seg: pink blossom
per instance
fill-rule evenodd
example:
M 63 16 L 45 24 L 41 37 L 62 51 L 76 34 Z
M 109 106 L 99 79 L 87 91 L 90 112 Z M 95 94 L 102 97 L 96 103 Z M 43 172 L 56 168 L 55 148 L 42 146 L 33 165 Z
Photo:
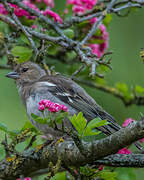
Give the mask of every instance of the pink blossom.
M 94 35 L 92 38 L 93 39 L 98 39 L 103 41 L 105 41 L 99 44 L 90 44 L 89 47 L 91 47 L 92 51 L 92 53 L 97 55 L 98 59 L 99 58 L 103 55 L 105 51 L 108 47 L 108 31 L 107 33 L 106 28 L 104 24 L 100 24 L 99 27 L 100 32 L 101 30 L 101 35 L 99 36 Z M 90 18 L 90 23 L 93 25 L 96 21 L 97 23 L 97 19 L 96 17 L 91 19 Z
M 144 142 L 144 138 L 143 138 L 138 141 L 141 143 L 143 143 Z
M 45 107 L 47 108 L 51 107 L 54 103 L 50 101 L 47 100 L 46 104 L 45 102 Z
M 40 12 L 40 11 L 35 4 L 31 3 L 31 1 L 29 0 L 23 0 L 23 3 L 29 7 L 30 8 L 39 12 Z
M 7 15 L 8 13 L 5 8 L 3 4 L 0 4 L 0 14 Z
M 51 102 L 50 100 L 44 99 L 39 102 L 38 110 L 41 111 L 45 110 L 45 108 L 49 110 L 47 111 L 53 112 L 57 112 L 61 110 L 67 112 L 68 110 L 68 109 L 65 105 L 61 104 L 61 105 L 57 103 Z
M 67 0 L 67 3 L 68 5 L 71 4 L 73 5 L 72 11 L 76 14 L 82 14 L 87 10 L 89 10 L 93 8 L 93 6 L 95 6 L 97 2 L 97 0 Z
M 79 14 L 79 15 L 84 13 L 86 9 L 86 8 L 82 6 L 74 5 L 72 9 L 72 10 L 75 14 Z
M 131 154 L 132 153 L 129 149 L 125 148 L 123 148 L 119 150 L 118 153 L 119 154 Z
M 44 111 L 45 107 L 44 105 L 39 105 L 38 108 L 39 111 Z
M 44 99 L 40 101 L 39 104 L 40 105 L 45 105 L 46 104 L 48 100 L 46 99 Z
M 62 20 L 60 16 L 56 13 L 49 9 L 48 9 L 44 11 L 43 14 L 43 15 L 47 16 L 45 15 L 49 15 L 53 18 L 54 18 L 55 23 L 56 22 L 60 22 L 58 23 L 62 24 Z
M 67 0 L 67 4 L 70 5 L 68 4 L 78 5 L 82 6 L 83 5 L 81 1 L 82 0 Z
M 9 4 L 13 9 L 14 7 L 14 12 L 16 16 L 21 17 L 25 16 L 26 17 L 29 19 L 35 19 L 35 16 L 31 16 L 27 11 L 18 7 L 17 5 L 9 3 Z M 40 12 L 40 10 L 36 7 L 37 6 L 29 1 L 31 0 L 23 0 L 22 3 L 23 3 L 28 6 L 28 7 L 37 11 Z M 8 15 L 6 14 L 8 14 L 6 10 L 2 4 L 0 4 L 0 14 Z
M 100 29 L 102 33 L 106 32 L 106 28 L 104 24 L 102 24 L 99 26 L 99 30 Z
M 68 14 L 68 9 L 66 9 L 68 8 L 64 9 L 64 14 Z
M 97 21 L 97 18 L 95 16 L 94 18 L 90 19 L 90 23 L 93 24 Z
M 98 59 L 99 58 L 102 56 L 102 52 L 100 50 L 100 45 L 98 44 L 89 44 L 89 46 L 92 50 L 92 53 L 97 55 Z
M 35 0 L 35 2 L 40 3 L 44 2 L 48 7 L 53 8 L 54 6 L 54 0 Z
M 122 127 L 126 127 L 131 123 L 135 121 L 135 120 L 131 118 L 127 118 L 129 119 L 126 119 L 122 125 Z M 143 138 L 138 141 L 141 143 L 143 143 L 144 142 L 144 138 Z
M 54 6 L 54 0 L 43 0 L 45 4 L 51 8 L 55 7 Z
M 16 16 L 21 17 L 25 16 L 29 19 L 35 19 L 35 16 L 31 16 L 26 10 L 20 8 L 16 5 L 12 4 L 9 4 L 10 6 L 14 8 L 14 12 Z M 35 10 L 39 12 L 41 11 L 36 7 L 37 6 L 33 4 L 29 1 L 31 0 L 23 0 L 22 2 L 30 8 Z
M 131 123 L 135 121 L 135 120 L 131 118 L 127 118 L 129 119 L 126 119 L 122 125 L 122 127 L 126 127 Z
M 37 28 L 37 25 L 34 25 L 34 24 L 30 27 L 33 29 Z
M 62 104 L 61 105 L 61 110 L 67 112 L 68 111 L 68 107 Z
M 30 177 L 26 177 L 26 178 L 23 179 L 25 180 L 31 180 L 31 178 Z M 16 180 L 22 180 L 20 178 Z

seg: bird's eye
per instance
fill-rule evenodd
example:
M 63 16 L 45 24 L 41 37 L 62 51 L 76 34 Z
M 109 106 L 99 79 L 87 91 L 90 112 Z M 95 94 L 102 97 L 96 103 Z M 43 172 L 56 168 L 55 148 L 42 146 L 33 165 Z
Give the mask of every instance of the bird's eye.
M 29 68 L 24 68 L 23 67 L 22 72 L 26 72 L 28 69 Z

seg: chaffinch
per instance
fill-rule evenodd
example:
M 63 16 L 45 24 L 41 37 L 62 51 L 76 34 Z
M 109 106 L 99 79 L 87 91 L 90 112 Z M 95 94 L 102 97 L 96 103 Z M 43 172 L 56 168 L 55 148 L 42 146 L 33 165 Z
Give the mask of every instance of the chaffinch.
M 36 64 L 31 62 L 26 62 L 21 64 L 17 65 L 13 72 L 8 73 L 6 76 L 15 80 L 19 93 L 24 104 L 26 108 L 29 118 L 34 126 L 35 126 L 46 134 L 52 139 L 60 135 L 57 131 L 51 128 L 47 125 L 43 125 L 38 123 L 31 118 L 31 112 L 40 116 L 42 115 L 38 109 L 38 105 L 39 101 L 43 99 L 47 99 L 53 102 L 57 103 L 62 104 L 68 107 L 68 114 L 72 115 L 81 111 L 84 115 L 88 122 L 89 121 L 99 116 L 102 119 L 107 119 L 110 124 L 103 126 L 99 128 L 101 131 L 107 135 L 109 135 L 119 130 L 121 126 L 117 124 L 114 118 L 100 107 L 95 101 L 95 100 L 86 93 L 86 91 L 71 79 L 60 75 L 46 75 L 45 71 Z M 70 127 L 71 125 L 69 120 L 65 120 L 64 125 Z M 136 145 L 139 146 L 141 145 Z

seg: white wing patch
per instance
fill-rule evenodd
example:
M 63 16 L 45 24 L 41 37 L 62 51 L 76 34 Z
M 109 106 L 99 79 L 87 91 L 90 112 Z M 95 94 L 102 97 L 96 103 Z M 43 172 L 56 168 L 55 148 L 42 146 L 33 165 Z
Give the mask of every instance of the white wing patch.
M 68 93 L 58 93 L 60 92 L 56 93 L 56 95 L 65 96 L 72 96 Z
M 69 102 L 73 103 L 72 99 L 69 97 L 68 98 Z
M 38 82 L 39 84 L 48 86 L 55 87 L 56 85 L 50 82 L 45 81 L 43 82 Z
M 56 95 L 65 96 L 68 98 L 69 102 L 73 103 L 72 99 L 69 97 L 72 96 L 68 93 L 64 93 L 66 92 L 61 93 L 57 92 L 59 93 L 56 93 Z

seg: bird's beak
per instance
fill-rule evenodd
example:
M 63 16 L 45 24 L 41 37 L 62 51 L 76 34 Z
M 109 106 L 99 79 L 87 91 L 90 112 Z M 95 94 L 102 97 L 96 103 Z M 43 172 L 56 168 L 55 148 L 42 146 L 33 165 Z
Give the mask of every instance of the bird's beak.
M 9 72 L 7 75 L 6 73 L 6 77 L 14 79 L 16 79 L 20 78 L 20 75 L 16 72 Z

